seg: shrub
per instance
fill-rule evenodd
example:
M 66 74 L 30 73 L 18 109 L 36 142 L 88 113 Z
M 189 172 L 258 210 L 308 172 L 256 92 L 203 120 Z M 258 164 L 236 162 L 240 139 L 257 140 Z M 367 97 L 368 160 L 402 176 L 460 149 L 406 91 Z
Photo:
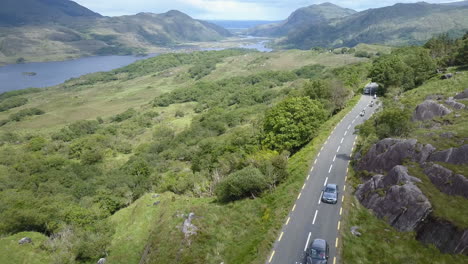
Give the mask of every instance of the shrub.
M 220 201 L 226 202 L 235 200 L 250 196 L 254 197 L 259 195 L 268 188 L 268 184 L 265 176 L 261 173 L 259 169 L 251 167 L 247 167 L 243 169 L 229 175 L 225 178 L 216 186 L 215 193 Z
M 28 108 L 26 109 L 20 110 L 20 111 L 16 113 L 9 116 L 9 120 L 12 121 L 18 121 L 16 122 L 23 120 L 25 117 L 30 116 L 37 115 L 41 115 L 45 113 L 43 110 L 36 108 Z
M 132 108 L 131 108 L 120 114 L 118 114 L 112 117 L 111 120 L 113 122 L 121 122 L 125 120 L 129 119 L 134 116 L 137 112 Z
M 21 106 L 27 103 L 29 101 L 25 98 L 19 97 L 15 97 L 4 100 L 0 104 L 0 112 L 4 111 L 17 107 Z

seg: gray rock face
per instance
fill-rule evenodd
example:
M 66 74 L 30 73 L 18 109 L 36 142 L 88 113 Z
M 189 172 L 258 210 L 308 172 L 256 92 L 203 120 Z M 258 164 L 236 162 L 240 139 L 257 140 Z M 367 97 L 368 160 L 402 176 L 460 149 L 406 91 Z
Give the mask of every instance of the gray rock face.
M 375 144 L 370 149 L 357 165 L 357 170 L 365 170 L 379 173 L 383 173 L 388 171 L 397 165 L 403 164 L 404 159 L 408 159 L 420 163 L 424 162 L 435 149 L 432 145 L 429 144 L 425 145 L 419 144 L 416 139 L 394 139 L 388 138 L 382 140 Z
M 436 161 L 449 163 L 454 164 L 468 164 L 468 145 L 464 145 L 458 148 L 452 148 L 442 151 L 435 152 L 431 154 L 428 160 L 429 161 Z
M 425 222 L 418 229 L 416 235 L 416 239 L 424 243 L 429 244 L 434 244 L 440 250 L 445 253 L 459 254 L 463 254 L 468 255 L 468 230 L 465 230 L 458 228 L 451 223 L 450 222 L 434 218 L 433 216 L 429 216 Z
M 445 101 L 446 104 L 453 108 L 457 110 L 461 110 L 465 109 L 466 106 L 464 104 L 457 102 L 456 101 L 452 99 L 452 100 L 449 99 Z
M 198 232 L 195 232 L 199 229 L 194 225 L 193 226 L 192 221 L 195 216 L 195 214 L 190 212 L 187 218 L 184 222 L 182 229 L 182 231 L 184 234 L 186 239 L 190 237 L 192 235 L 194 235 Z
M 441 76 L 441 78 L 442 80 L 447 79 L 449 79 L 453 77 L 453 74 L 452 73 L 448 73 Z
M 106 259 L 104 258 L 100 258 L 97 263 L 98 264 L 105 264 L 106 263 Z
M 355 194 L 361 204 L 367 208 L 372 210 L 377 217 L 384 219 L 392 226 L 401 231 L 410 231 L 415 230 L 418 226 L 432 211 L 432 206 L 427 198 L 413 182 L 419 180 L 407 174 L 407 168 L 403 166 L 395 166 L 386 176 L 380 175 L 375 176 L 365 183 L 358 186 Z
M 21 245 L 31 243 L 32 243 L 32 239 L 28 237 L 25 237 L 21 239 L 17 242 Z
M 412 120 L 415 121 L 423 121 L 433 119 L 434 117 L 443 116 L 451 113 L 452 111 L 450 110 L 446 107 L 434 101 L 430 100 L 427 100 L 422 103 L 418 105 L 413 113 Z
M 468 88 L 466 89 L 462 92 L 458 94 L 453 98 L 455 99 L 467 99 L 468 97 Z
M 440 191 L 445 193 L 449 195 L 459 195 L 464 197 L 468 199 L 468 180 L 464 176 L 459 174 L 455 174 L 450 170 L 443 167 L 437 164 L 432 164 L 424 169 L 424 173 L 428 176 L 431 181 Z
M 352 226 L 350 230 L 351 233 L 355 236 L 361 237 L 359 236 L 363 235 L 358 231 L 359 227 L 357 226 Z

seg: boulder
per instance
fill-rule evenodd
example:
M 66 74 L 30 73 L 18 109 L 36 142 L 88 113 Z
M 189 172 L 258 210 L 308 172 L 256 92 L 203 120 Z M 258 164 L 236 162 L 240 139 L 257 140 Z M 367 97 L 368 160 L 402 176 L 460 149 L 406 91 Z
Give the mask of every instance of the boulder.
M 431 144 L 424 145 L 417 143 L 417 139 L 394 139 L 388 138 L 380 141 L 373 145 L 367 153 L 360 160 L 357 165 L 357 170 L 366 170 L 370 172 L 385 173 L 397 165 L 403 164 L 404 160 L 408 159 L 415 162 L 423 163 L 435 149 Z
M 104 258 L 100 258 L 97 263 L 98 264 L 105 264 L 106 263 L 106 259 Z
M 195 216 L 195 214 L 190 212 L 187 218 L 184 222 L 182 229 L 182 231 L 184 234 L 186 239 L 193 235 L 197 234 L 197 232 L 195 232 L 199 229 L 194 225 L 193 226 L 192 221 Z
M 442 151 L 435 152 L 430 155 L 428 159 L 428 161 L 439 162 L 444 162 L 454 164 L 468 164 L 468 145 L 464 145 L 458 148 L 452 148 Z
M 449 99 L 445 101 L 446 104 L 453 108 L 457 110 L 461 110 L 465 109 L 466 106 L 464 104 L 457 102 L 456 101 L 452 99 Z
M 453 74 L 452 73 L 448 73 L 441 76 L 441 78 L 442 80 L 447 79 L 449 79 L 453 77 Z
M 385 176 L 381 175 L 377 175 L 373 177 L 368 181 L 358 186 L 355 194 L 362 205 L 369 209 L 371 209 L 376 216 L 382 219 L 400 231 L 414 231 L 418 226 L 432 211 L 432 207 L 428 199 L 414 183 L 417 178 L 408 175 L 406 166 L 396 166 Z
M 468 88 L 466 89 L 462 92 L 454 96 L 454 99 L 467 99 L 468 97 Z
M 360 237 L 362 234 L 358 231 L 359 227 L 357 226 L 352 226 L 350 230 L 353 235 L 356 236 Z
M 452 171 L 437 164 L 431 164 L 424 169 L 424 173 L 428 176 L 431 181 L 440 191 L 449 195 L 459 195 L 464 197 L 468 199 L 468 180 L 462 175 L 453 173 Z
M 415 121 L 423 121 L 432 119 L 435 117 L 442 116 L 452 113 L 450 112 L 453 112 L 443 105 L 436 102 L 432 100 L 427 100 L 422 103 L 418 105 L 413 113 L 412 120 Z
M 17 242 L 21 245 L 31 243 L 32 243 L 32 239 L 28 237 L 25 237 L 21 239 Z
M 418 229 L 416 232 L 416 239 L 426 244 L 431 244 L 435 245 L 438 249 L 444 253 L 461 254 L 468 255 L 468 230 L 460 228 L 456 226 L 452 223 L 448 221 L 440 219 L 435 218 L 434 216 L 430 215 Z

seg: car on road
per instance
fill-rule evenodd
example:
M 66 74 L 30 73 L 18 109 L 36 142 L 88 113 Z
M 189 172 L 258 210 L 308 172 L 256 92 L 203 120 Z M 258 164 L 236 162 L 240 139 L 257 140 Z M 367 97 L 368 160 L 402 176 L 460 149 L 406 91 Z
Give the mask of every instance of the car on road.
M 365 114 L 365 110 L 363 110 L 360 112 L 360 116 L 363 117 Z
M 374 105 L 374 102 L 372 100 L 369 105 L 371 107 L 375 106 Z
M 326 264 L 328 263 L 329 253 L 329 246 L 327 242 L 323 239 L 314 239 L 309 246 L 306 251 L 306 256 L 305 263 L 308 264 Z
M 338 193 L 339 195 L 338 189 L 338 185 L 336 184 L 327 184 L 323 190 L 322 198 L 322 202 L 327 203 L 336 204 L 338 200 Z

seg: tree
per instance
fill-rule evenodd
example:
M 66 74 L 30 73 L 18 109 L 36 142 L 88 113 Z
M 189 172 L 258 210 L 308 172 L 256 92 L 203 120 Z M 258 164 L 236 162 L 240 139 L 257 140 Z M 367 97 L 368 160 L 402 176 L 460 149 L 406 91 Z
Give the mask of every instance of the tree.
M 467 33 L 464 38 L 463 43 L 461 47 L 458 51 L 456 58 L 456 63 L 460 65 L 467 65 L 468 63 L 468 33 Z
M 412 128 L 412 124 L 410 120 L 410 113 L 404 109 L 394 108 L 388 108 L 378 114 L 375 120 L 375 129 L 377 136 L 381 139 L 389 137 L 398 137 L 408 135 Z
M 267 111 L 263 126 L 264 134 L 263 144 L 269 148 L 282 151 L 282 150 L 295 151 L 312 139 L 315 135 L 317 130 L 322 122 L 326 120 L 327 114 L 320 102 L 304 97 L 292 97 L 284 100 L 274 107 Z
M 383 94 L 390 87 L 402 87 L 406 89 L 410 89 L 414 87 L 413 75 L 413 69 L 407 65 L 399 56 L 390 55 L 380 57 L 374 62 L 369 75 L 373 82 L 377 82 L 383 89 Z
M 216 186 L 215 193 L 220 201 L 226 202 L 235 200 L 250 196 L 254 197 L 262 193 L 263 191 L 268 188 L 268 184 L 266 179 L 259 169 L 252 167 L 247 167 L 229 175 L 225 178 Z

